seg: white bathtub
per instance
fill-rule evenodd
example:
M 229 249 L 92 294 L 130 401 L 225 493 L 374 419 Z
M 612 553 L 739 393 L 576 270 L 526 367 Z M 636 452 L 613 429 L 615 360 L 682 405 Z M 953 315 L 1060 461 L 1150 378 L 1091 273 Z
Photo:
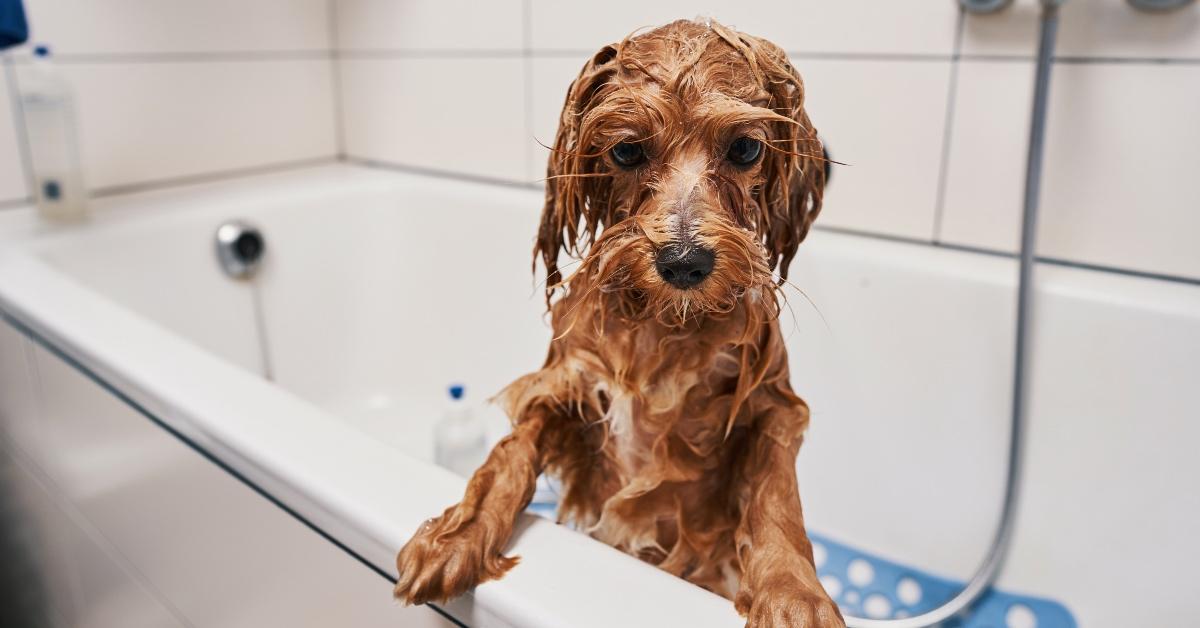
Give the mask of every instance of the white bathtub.
M 443 625 L 452 620 L 473 626 L 739 626 L 730 603 L 567 529 L 529 516 L 509 549 L 524 559 L 508 576 L 440 609 L 401 609 L 389 601 L 394 554 L 420 522 L 457 500 L 464 482 L 430 464 L 431 432 L 447 382 L 463 381 L 478 399 L 541 364 L 548 338 L 540 292 L 528 266 L 541 192 L 345 166 L 330 166 L 103 200 L 90 226 L 9 237 L 0 256 L 0 408 L 6 448 L 40 540 L 36 548 L 56 610 L 68 625 Z M 1011 365 L 1014 261 L 1003 257 L 819 231 L 804 245 L 791 273 L 829 324 L 795 291 L 786 317 L 795 386 L 813 407 L 813 425 L 798 466 L 811 530 L 949 579 L 965 579 L 987 547 L 1001 495 Z M 1086 626 L 1178 625 L 1200 613 L 1185 584 L 1197 555 L 1200 416 L 1188 395 L 1200 379 L 1200 286 L 1056 266 L 1039 268 L 1040 295 L 1027 468 L 1015 544 L 999 584 L 1002 589 L 1054 599 Z M 217 224 L 236 217 L 260 226 L 268 242 L 264 268 L 252 283 L 228 279 L 217 266 L 210 241 Z

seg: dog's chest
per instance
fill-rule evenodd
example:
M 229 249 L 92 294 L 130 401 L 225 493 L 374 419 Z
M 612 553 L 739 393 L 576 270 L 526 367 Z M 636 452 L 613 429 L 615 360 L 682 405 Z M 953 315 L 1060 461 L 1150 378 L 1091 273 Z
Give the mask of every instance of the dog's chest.
M 739 362 L 732 350 L 699 343 L 681 343 L 662 352 L 655 352 L 643 343 L 637 343 L 648 352 L 628 351 L 628 347 L 610 346 L 602 350 L 604 368 L 590 370 L 588 386 L 606 432 L 600 444 L 610 459 L 617 463 L 622 476 L 627 479 L 639 476 L 645 469 L 678 465 L 681 452 L 710 451 L 720 448 L 728 415 L 727 391 L 735 385 Z M 627 356 L 640 356 L 624 364 L 619 360 Z

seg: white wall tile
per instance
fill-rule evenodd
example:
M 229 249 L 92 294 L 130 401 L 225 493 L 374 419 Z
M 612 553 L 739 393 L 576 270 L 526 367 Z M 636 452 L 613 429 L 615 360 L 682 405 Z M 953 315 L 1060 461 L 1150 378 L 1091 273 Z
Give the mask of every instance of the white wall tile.
M 58 53 L 150 53 L 321 50 L 329 49 L 330 22 L 327 0 L 111 0 L 101 2 L 79 2 L 75 0 L 30 0 L 26 4 L 32 42 L 49 42 Z
M 1056 55 L 1064 56 L 1143 58 L 1200 58 L 1200 4 L 1195 3 L 1178 10 L 1163 12 L 1148 12 L 1136 10 L 1123 0 L 1071 0 L 1061 8 Z M 962 52 L 970 54 L 1035 54 L 1039 8 L 1036 0 L 1017 0 L 1013 5 L 996 14 L 966 17 Z
M 269 60 L 265 61 L 62 64 L 61 69 L 73 87 L 78 100 L 85 179 L 91 189 L 335 155 L 332 73 L 330 60 Z M 20 65 L 18 76 L 29 67 Z
M 1136 10 L 1126 2 L 1114 2 L 1107 0 L 1073 0 L 1064 5 L 1060 16 L 1061 32 L 1057 54 L 1063 56 L 1200 58 L 1200 6 L 1194 2 L 1180 10 L 1165 12 L 1149 12 Z
M 853 61 L 799 59 L 795 62 L 806 83 L 806 106 L 833 159 L 849 165 L 835 167 L 818 223 L 927 240 L 932 237 L 950 61 Z
M 679 0 L 648 2 L 641 0 L 612 0 L 607 2 L 532 0 L 532 42 L 534 49 L 561 49 L 593 51 L 642 27 L 661 25 L 675 20 L 708 16 L 750 34 L 767 38 L 789 51 L 818 52 L 948 54 L 952 51 L 958 9 L 955 3 L 923 0 L 858 0 L 831 2 L 812 0 L 743 3 Z
M 1057 64 L 1053 73 L 1040 218 L 1039 249 L 1040 255 L 1144 271 L 1200 277 L 1200 250 L 1191 234 L 1200 231 L 1200 184 L 1191 171 L 1200 160 L 1200 128 L 1187 122 L 1200 110 L 1200 68 L 1186 65 Z M 940 238 L 947 242 L 1008 251 L 1018 248 L 1033 69 L 1031 62 L 964 61 L 960 67 Z
M 1058 64 L 1053 71 L 1039 242 L 1039 250 L 1042 255 L 1148 271 L 1200 277 L 1200 247 L 1195 236 L 1200 230 L 1200 179 L 1196 175 L 1196 165 L 1200 163 L 1200 124 L 1195 123 L 1200 107 L 1200 65 L 1094 64 Z
M 553 146 L 558 126 L 560 113 L 569 88 L 590 55 L 582 54 L 574 57 L 534 58 L 531 63 L 532 81 L 531 94 L 531 111 L 532 139 L 526 144 L 530 154 L 530 180 L 540 180 L 545 177 L 547 164 L 550 152 L 546 147 Z
M 1017 55 L 1026 55 L 1031 57 L 1036 53 L 1037 41 L 1037 27 L 1040 10 L 1039 0 L 1013 0 L 1009 6 L 998 12 L 985 14 L 976 14 L 968 13 L 964 15 L 961 50 L 962 54 Z
M 517 181 L 529 181 L 526 142 L 530 142 L 525 122 L 522 59 L 424 59 L 346 59 L 340 60 L 346 152 L 352 157 Z
M 473 2 L 469 0 L 404 0 L 334 0 L 337 25 L 337 45 L 340 50 L 446 50 L 521 50 L 523 46 L 523 13 L 521 0 L 494 0 L 487 2 Z
M 26 177 L 20 153 L 13 109 L 13 99 L 15 95 L 11 93 L 8 83 L 4 76 L 0 74 L 0 201 L 8 201 L 27 198 L 28 194 Z
M 1015 251 L 1019 244 L 1026 156 L 1034 70 L 1032 61 L 964 61 L 959 65 L 947 168 L 943 209 L 939 237 L 942 241 L 998 250 Z

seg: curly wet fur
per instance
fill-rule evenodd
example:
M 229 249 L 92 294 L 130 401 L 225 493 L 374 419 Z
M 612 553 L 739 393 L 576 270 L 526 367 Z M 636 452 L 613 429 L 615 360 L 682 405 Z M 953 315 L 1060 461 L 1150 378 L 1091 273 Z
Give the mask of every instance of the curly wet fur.
M 426 524 L 399 553 L 396 596 L 407 603 L 446 599 L 507 571 L 516 561 L 501 554 L 541 472 L 557 475 L 564 483 L 559 515 L 599 539 L 730 599 L 752 626 L 842 626 L 841 616 L 818 582 L 803 521 L 794 464 L 808 420 L 808 408 L 790 387 L 786 352 L 778 324 L 778 283 L 820 209 L 824 176 L 816 134 L 803 109 L 804 87 L 798 74 L 777 46 L 714 23 L 679 21 L 605 47 L 587 63 L 569 91 L 550 158 L 546 201 L 534 253 L 545 267 L 554 335 L 544 367 L 515 381 L 500 396 L 515 427 L 472 478 L 462 502 Z M 693 289 L 679 289 L 661 280 L 654 266 L 655 252 L 666 244 L 709 248 L 717 260 L 710 276 Z M 729 143 L 741 136 L 763 141 L 765 155 L 748 168 L 723 160 Z M 606 156 L 617 142 L 638 142 L 647 161 L 633 170 L 619 167 Z M 569 278 L 561 277 L 557 261 L 562 253 L 582 259 Z

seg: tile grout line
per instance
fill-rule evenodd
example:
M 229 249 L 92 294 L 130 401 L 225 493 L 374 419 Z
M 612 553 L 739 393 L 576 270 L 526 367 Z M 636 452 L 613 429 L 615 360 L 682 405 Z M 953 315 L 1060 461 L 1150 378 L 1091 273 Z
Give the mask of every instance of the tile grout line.
M 14 65 L 14 60 L 11 53 L 4 53 L 2 62 L 4 66 L 5 78 L 9 94 L 12 120 L 26 188 L 23 202 L 31 204 L 34 200 L 35 181 L 32 163 L 32 156 L 27 131 L 24 122 L 23 106 L 20 96 L 20 88 Z
M 1111 64 L 1116 65 L 1180 65 L 1185 66 L 1200 65 L 1200 58 L 1141 57 L 1113 57 L 1060 55 L 1053 58 L 1054 63 L 1081 65 Z
M 491 185 L 515 189 L 534 190 L 540 190 L 544 187 L 540 182 L 501 178 L 464 172 L 408 164 L 392 161 L 347 156 L 345 163 L 376 169 L 471 183 Z
M 537 49 L 528 44 L 518 49 L 420 48 L 401 49 L 395 48 L 351 50 L 256 50 L 123 53 L 85 52 L 56 54 L 56 62 L 65 65 L 85 64 L 227 62 L 257 62 L 343 58 L 454 58 L 473 59 L 496 58 L 576 58 L 586 58 L 592 52 L 584 49 Z M 1013 62 L 1032 61 L 1032 55 L 988 53 L 957 53 L 953 54 L 882 52 L 830 52 L 786 50 L 789 57 L 806 60 L 939 62 L 955 60 Z M 1200 58 L 1186 57 L 1132 57 L 1061 55 L 1054 58 L 1055 63 L 1079 65 L 1148 65 L 1191 66 L 1200 65 Z M 28 65 L 32 58 L 26 53 L 11 54 L 13 64 Z
M 339 163 L 335 156 L 329 155 L 312 158 L 284 161 L 224 170 L 212 171 L 166 178 L 140 181 L 94 188 L 89 190 L 89 198 L 98 198 L 156 190 L 181 186 L 217 182 L 246 177 L 288 171 L 330 164 Z
M 109 64 L 227 62 L 255 62 L 317 60 L 331 58 L 332 50 L 298 50 L 248 51 L 201 51 L 138 53 L 58 53 L 54 55 L 55 64 L 64 65 L 89 64 Z M 33 61 L 29 54 L 13 54 L 12 59 L 15 64 L 28 65 Z
M 1107 273 L 1138 278 L 1178 283 L 1200 287 L 1200 277 L 1190 277 L 1183 275 L 1179 275 L 1132 269 L 1052 257 L 1040 256 L 1034 258 L 1040 263 L 1062 267 L 1097 272 Z
M 949 72 L 946 100 L 946 109 L 943 130 L 940 160 L 938 172 L 931 240 L 935 244 L 940 243 L 951 152 L 956 105 L 957 88 L 961 49 L 965 27 L 965 11 L 960 8 L 958 14 Z
M 979 255 L 1009 259 L 1016 259 L 1017 253 L 982 247 L 944 242 L 932 242 L 919 238 L 874 232 L 852 228 L 823 225 L 813 225 L 813 230 L 897 243 L 943 249 Z M 1037 256 L 1036 261 L 1042 264 L 1145 279 L 1149 279 L 1189 285 L 1200 286 L 1200 277 L 1146 271 L 1046 256 Z
M 364 167 L 478 184 L 493 185 L 513 189 L 540 190 L 543 186 L 535 182 L 527 182 L 476 175 L 454 171 L 409 165 L 401 163 L 348 157 L 346 162 Z M 850 228 L 819 224 L 813 226 L 813 230 L 898 243 L 942 249 L 987 256 L 1015 259 L 1016 253 L 994 249 L 943 242 L 934 242 L 925 239 L 874 232 Z M 1050 257 L 1038 256 L 1037 261 L 1043 264 L 1139 278 L 1156 280 L 1187 285 L 1200 286 L 1200 277 L 1195 277 L 1139 270 Z
M 477 49 L 465 48 L 453 49 L 449 48 L 441 49 L 357 49 L 341 51 L 340 56 L 353 59 L 389 59 L 393 58 L 408 59 L 462 59 L 523 58 L 527 56 L 537 56 L 533 50 L 525 48 L 524 42 L 520 48 L 508 49 Z
M 344 116 L 344 108 L 342 88 L 342 76 L 340 58 L 340 51 L 338 13 L 336 7 L 337 0 L 327 0 L 328 11 L 327 16 L 329 32 L 330 57 L 333 110 L 333 124 L 335 143 L 335 157 L 340 161 L 345 159 L 346 150 Z

